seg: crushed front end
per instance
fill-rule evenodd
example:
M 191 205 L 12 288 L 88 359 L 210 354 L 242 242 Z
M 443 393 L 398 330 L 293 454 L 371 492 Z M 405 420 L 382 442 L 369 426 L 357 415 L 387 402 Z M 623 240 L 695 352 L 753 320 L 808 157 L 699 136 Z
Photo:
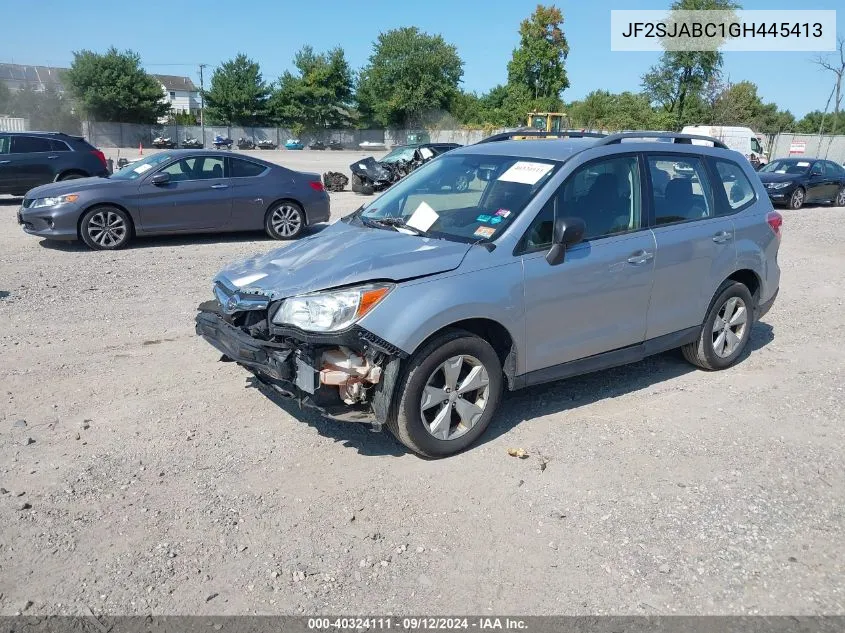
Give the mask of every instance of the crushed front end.
M 274 316 L 283 308 L 284 300 L 275 301 L 263 294 L 243 291 L 218 278 L 214 286 L 215 299 L 199 304 L 196 319 L 196 332 L 223 354 L 221 360 L 237 363 L 252 373 L 261 385 L 279 395 L 297 400 L 301 406 L 311 408 L 332 419 L 369 423 L 380 429 L 386 421 L 401 359 L 406 356 L 404 352 L 356 324 L 332 332 L 309 332 L 287 324 L 277 324 Z

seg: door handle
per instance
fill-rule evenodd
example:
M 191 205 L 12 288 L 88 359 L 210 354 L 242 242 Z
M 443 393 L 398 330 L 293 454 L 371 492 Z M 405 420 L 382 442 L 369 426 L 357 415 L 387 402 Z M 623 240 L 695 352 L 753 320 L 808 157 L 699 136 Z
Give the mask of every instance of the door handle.
M 217 184 L 211 185 L 212 190 L 213 189 L 225 189 L 229 187 L 229 185 L 227 184 L 219 183 Z
M 732 233 L 725 231 L 720 231 L 714 235 L 712 239 L 716 243 L 724 243 L 728 241 L 732 238 Z
M 46 157 L 49 159 L 56 159 L 60 157 L 57 155 L 50 155 Z
M 0 160 L 0 164 L 7 164 L 11 162 L 10 160 L 2 160 L 1 162 Z
M 641 250 L 636 252 L 631 256 L 626 261 L 631 264 L 638 265 L 645 263 L 649 261 L 654 257 L 653 253 L 643 250 Z

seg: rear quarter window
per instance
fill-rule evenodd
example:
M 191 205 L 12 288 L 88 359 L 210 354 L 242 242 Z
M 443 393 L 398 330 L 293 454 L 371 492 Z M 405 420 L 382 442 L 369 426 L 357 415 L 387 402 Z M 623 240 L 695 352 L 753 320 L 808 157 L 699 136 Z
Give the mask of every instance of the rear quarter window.
M 263 165 L 240 159 L 235 158 L 231 158 L 231 177 L 237 178 L 250 177 L 260 176 L 267 168 Z
M 716 172 L 725 194 L 727 204 L 730 213 L 736 212 L 750 205 L 756 198 L 756 194 L 751 183 L 740 166 L 734 162 L 721 159 L 715 159 Z

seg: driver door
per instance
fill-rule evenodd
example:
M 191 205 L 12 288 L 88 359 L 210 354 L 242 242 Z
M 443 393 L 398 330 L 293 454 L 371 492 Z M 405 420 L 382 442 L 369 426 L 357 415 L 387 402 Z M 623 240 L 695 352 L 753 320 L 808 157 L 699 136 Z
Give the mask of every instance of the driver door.
M 612 156 L 588 163 L 571 174 L 540 213 L 523 239 L 520 248 L 524 271 L 527 352 L 526 367 L 528 371 L 535 371 L 643 342 L 646 332 L 646 321 L 654 273 L 655 238 L 642 221 L 641 167 L 636 154 Z M 555 266 L 549 265 L 544 256 L 550 248 L 555 215 L 581 217 L 587 226 L 584 241 L 568 249 L 563 262 Z
M 232 192 L 229 180 L 225 173 L 225 159 L 221 156 L 200 155 L 186 157 L 168 165 L 154 173 L 167 173 L 170 177 L 169 183 L 157 185 L 152 183 L 152 173 L 139 187 L 138 205 L 143 230 L 150 232 L 188 232 L 200 230 L 224 230 L 229 226 L 232 213 Z

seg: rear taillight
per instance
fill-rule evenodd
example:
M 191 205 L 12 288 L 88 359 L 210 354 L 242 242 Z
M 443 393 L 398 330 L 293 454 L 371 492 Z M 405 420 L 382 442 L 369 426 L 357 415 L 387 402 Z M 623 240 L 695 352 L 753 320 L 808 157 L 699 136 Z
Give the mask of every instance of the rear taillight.
M 318 181 L 310 181 L 309 184 L 312 189 L 316 191 L 324 191 L 324 186 L 322 182 Z
M 767 214 L 766 220 L 772 230 L 779 239 L 781 238 L 781 227 L 783 223 L 783 217 L 778 212 L 772 211 Z
M 106 158 L 103 152 L 97 149 L 95 149 L 91 150 L 92 155 L 93 154 L 99 159 L 102 164 L 104 168 L 107 168 L 107 163 Z

